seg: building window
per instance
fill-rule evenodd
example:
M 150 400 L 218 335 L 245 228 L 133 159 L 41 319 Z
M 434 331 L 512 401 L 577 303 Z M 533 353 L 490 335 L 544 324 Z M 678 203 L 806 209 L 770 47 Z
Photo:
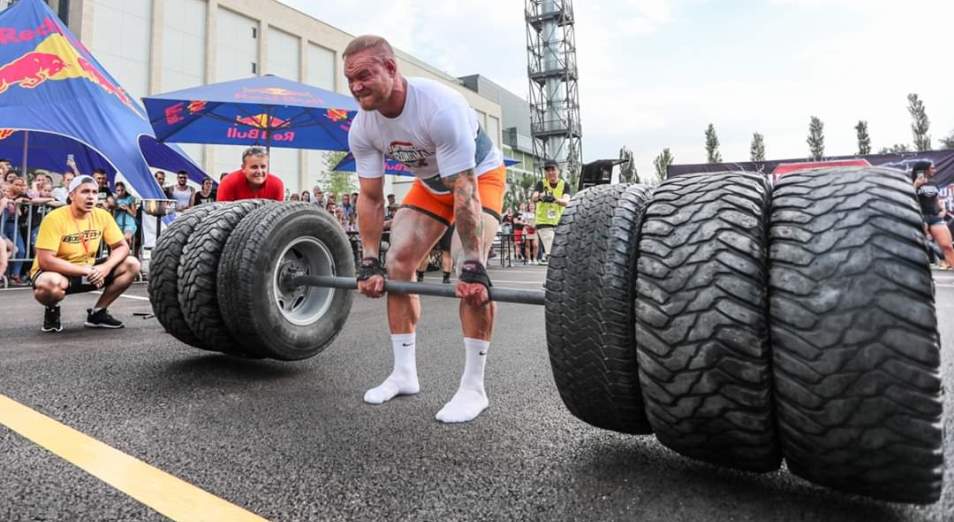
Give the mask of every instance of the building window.
M 220 6 L 216 18 L 216 34 L 214 43 L 216 47 L 214 70 L 214 82 L 220 82 L 241 79 L 261 72 L 260 62 L 265 59 L 258 54 L 259 42 L 253 36 L 253 30 L 257 31 L 259 25 L 258 21 L 226 9 Z
M 285 32 L 273 27 L 267 27 L 267 51 L 263 68 L 265 73 L 271 74 L 295 81 L 300 81 L 301 77 L 300 72 L 301 40 L 298 36 Z
M 307 76 L 305 80 L 308 84 L 331 91 L 335 91 L 335 53 L 330 50 L 309 42 L 306 52 L 306 70 Z
M 149 94 L 152 0 L 96 0 L 92 20 L 92 37 L 89 43 L 90 50 L 104 66 L 134 98 L 138 99 Z

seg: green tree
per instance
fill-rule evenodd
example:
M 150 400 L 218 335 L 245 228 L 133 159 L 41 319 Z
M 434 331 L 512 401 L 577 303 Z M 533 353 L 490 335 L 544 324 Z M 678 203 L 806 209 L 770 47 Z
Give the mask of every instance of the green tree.
M 504 209 L 513 208 L 518 208 L 520 204 L 529 201 L 534 186 L 540 178 L 534 175 L 508 172 L 507 190 L 505 194 L 504 205 Z
M 889 147 L 883 147 L 879 150 L 879 154 L 899 153 L 903 153 L 910 152 L 910 147 L 906 144 L 896 144 Z
M 620 181 L 623 183 L 632 183 L 638 181 L 638 175 L 633 152 L 624 146 L 620 149 L 619 158 L 624 162 L 620 164 Z
M 953 130 L 951 134 L 949 137 L 945 138 L 941 138 L 941 142 L 945 149 L 954 149 L 954 132 Z
M 855 127 L 858 145 L 858 155 L 866 155 L 871 153 L 871 141 L 868 132 L 868 122 L 864 120 L 860 120 Z
M 764 136 L 759 133 L 753 133 L 750 149 L 750 160 L 753 162 L 758 162 L 765 161 L 765 151 Z
M 325 192 L 337 194 L 356 192 L 357 188 L 356 173 L 335 171 L 334 168 L 347 154 L 347 152 L 340 151 L 338 152 L 330 152 L 325 155 L 325 161 L 326 171 L 321 180 L 321 184 Z
M 807 143 L 810 149 L 810 158 L 814 161 L 820 161 L 824 156 L 825 145 L 824 144 L 824 123 L 818 118 L 812 115 L 810 122 L 809 131 L 809 135 L 807 139 Z
M 914 148 L 920 152 L 932 150 L 931 142 L 931 138 L 928 133 L 930 127 L 930 123 L 923 103 L 915 93 L 910 93 L 907 98 L 909 103 L 908 110 L 913 120 L 911 127 L 914 137 Z
M 653 185 L 658 185 L 663 180 L 665 180 L 668 173 L 668 167 L 674 163 L 675 158 L 669 148 L 665 148 L 654 160 L 653 165 L 654 163 L 655 176 L 649 179 L 644 181 L 646 184 Z
M 705 132 L 705 144 L 707 155 L 707 159 L 708 163 L 722 163 L 722 158 L 719 152 L 719 142 L 714 125 L 710 123 Z

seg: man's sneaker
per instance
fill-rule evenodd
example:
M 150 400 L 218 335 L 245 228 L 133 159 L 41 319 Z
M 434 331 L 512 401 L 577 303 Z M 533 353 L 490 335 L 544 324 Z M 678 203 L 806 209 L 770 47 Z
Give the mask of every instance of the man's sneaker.
M 443 284 L 449 284 L 450 282 L 450 274 L 448 273 L 444 273 L 442 281 Z
M 422 271 L 417 271 L 416 274 L 416 281 L 419 282 L 423 282 L 424 278 L 424 272 Z
M 46 307 L 44 313 L 44 319 L 43 326 L 41 329 L 42 332 L 59 332 L 63 330 L 60 317 L 60 307 L 57 305 L 52 307 Z
M 91 328 L 101 328 L 116 329 L 124 327 L 123 323 L 111 316 L 106 309 L 102 309 L 94 313 L 93 313 L 92 309 L 87 309 L 88 314 L 84 326 Z

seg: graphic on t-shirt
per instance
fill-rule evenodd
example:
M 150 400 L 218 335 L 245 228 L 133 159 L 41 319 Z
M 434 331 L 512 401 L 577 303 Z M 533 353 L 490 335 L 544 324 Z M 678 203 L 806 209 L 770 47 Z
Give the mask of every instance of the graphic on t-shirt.
M 388 158 L 412 168 L 420 168 L 428 165 L 427 158 L 433 155 L 432 152 L 416 147 L 412 143 L 395 141 L 390 143 L 385 154 Z
M 98 240 L 102 237 L 102 232 L 98 230 L 93 230 L 89 229 L 78 233 L 73 233 L 62 236 L 62 242 L 69 244 L 80 244 L 84 241 L 88 242 Z

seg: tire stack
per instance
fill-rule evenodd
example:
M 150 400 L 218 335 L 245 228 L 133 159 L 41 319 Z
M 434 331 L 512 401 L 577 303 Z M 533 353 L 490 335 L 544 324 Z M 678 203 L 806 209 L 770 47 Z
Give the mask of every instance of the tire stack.
M 312 204 L 302 203 L 280 204 L 263 199 L 203 205 L 182 213 L 160 236 L 153 254 L 149 293 L 155 315 L 166 331 L 183 343 L 205 350 L 243 357 L 299 360 L 319 354 L 334 338 L 350 312 L 352 296 L 348 291 L 297 289 L 294 303 L 284 299 L 283 277 L 292 266 L 300 275 L 311 275 L 318 266 L 322 275 L 354 276 L 354 266 L 350 245 L 332 217 Z M 316 252 L 315 261 L 302 254 L 305 248 L 309 253 Z M 287 303 L 286 314 L 280 313 L 278 303 Z
M 729 172 L 686 175 L 667 180 L 653 190 L 637 186 L 597 186 L 576 195 L 559 223 L 547 277 L 547 337 L 554 378 L 563 401 L 573 415 L 594 426 L 627 433 L 654 433 L 662 444 L 689 458 L 753 472 L 776 471 L 784 460 L 791 473 L 830 488 L 892 502 L 931 503 L 940 498 L 943 473 L 940 350 L 931 273 L 913 189 L 902 171 L 878 168 L 838 168 L 796 172 L 781 177 L 773 189 L 762 175 Z

